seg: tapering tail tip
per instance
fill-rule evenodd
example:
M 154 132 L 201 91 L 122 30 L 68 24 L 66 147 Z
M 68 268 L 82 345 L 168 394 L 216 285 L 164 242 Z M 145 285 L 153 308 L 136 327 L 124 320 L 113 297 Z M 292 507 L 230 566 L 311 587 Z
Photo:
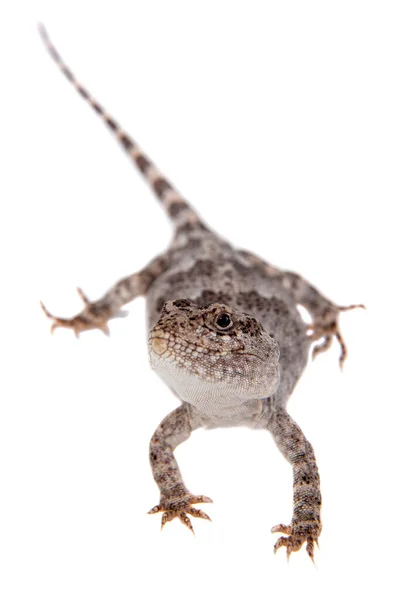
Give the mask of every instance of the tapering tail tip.
M 100 117 L 133 161 L 147 182 L 153 190 L 177 229 L 184 227 L 189 228 L 198 228 L 207 229 L 191 206 L 164 176 L 145 153 L 141 150 L 135 140 L 128 135 L 124 130 L 106 111 L 84 86 L 78 80 L 65 62 L 52 42 L 43 22 L 37 22 L 37 29 L 47 51 L 64 75 L 83 98 Z

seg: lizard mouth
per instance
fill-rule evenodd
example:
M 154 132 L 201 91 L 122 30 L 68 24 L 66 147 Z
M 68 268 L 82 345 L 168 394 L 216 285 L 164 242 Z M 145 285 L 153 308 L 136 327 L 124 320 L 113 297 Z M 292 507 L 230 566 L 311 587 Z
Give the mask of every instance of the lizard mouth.
M 225 346 L 211 347 L 200 345 L 194 340 L 187 340 L 165 330 L 157 329 L 151 332 L 148 339 L 148 345 L 150 365 L 157 373 L 181 399 L 203 409 L 205 403 L 224 406 L 241 404 L 245 401 L 269 396 L 277 387 L 279 380 L 279 370 L 278 361 L 269 359 L 255 348 L 230 348 Z
M 166 358 L 170 356 L 195 356 L 198 354 L 203 354 L 205 355 L 210 353 L 210 351 L 201 345 L 190 343 L 183 339 L 171 335 L 167 333 L 163 334 L 162 332 L 157 332 L 155 333 L 151 333 L 149 337 L 149 346 L 150 350 L 159 356 Z

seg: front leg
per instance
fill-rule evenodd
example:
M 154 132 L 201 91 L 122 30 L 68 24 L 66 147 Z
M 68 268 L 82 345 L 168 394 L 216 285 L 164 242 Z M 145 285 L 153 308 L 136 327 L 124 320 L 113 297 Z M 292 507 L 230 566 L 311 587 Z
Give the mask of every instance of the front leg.
M 306 550 L 313 561 L 314 543 L 318 543 L 318 539 L 322 528 L 320 515 L 321 503 L 320 483 L 317 465 L 312 447 L 299 427 L 283 408 L 279 408 L 273 415 L 267 426 L 281 452 L 293 467 L 293 503 L 294 507 L 291 525 L 278 525 L 272 528 L 272 533 L 284 533 L 288 537 L 280 537 L 274 546 L 275 552 L 282 546 L 286 546 L 288 559 L 292 551 L 298 551 L 306 541 Z
M 211 519 L 202 511 L 193 507 L 192 504 L 212 502 L 209 497 L 192 495 L 187 489 L 185 485 L 173 452 L 177 445 L 188 439 L 191 433 L 197 426 L 191 418 L 189 405 L 183 404 L 168 415 L 161 423 L 155 432 L 150 443 L 150 461 L 154 478 L 160 490 L 160 503 L 150 510 L 149 514 L 163 512 L 161 526 L 175 518 L 177 518 L 193 532 L 192 524 L 188 515 L 209 520 Z
M 165 271 L 169 264 L 169 256 L 166 252 L 164 255 L 159 256 L 154 259 L 142 270 L 120 280 L 101 298 L 92 303 L 80 288 L 78 288 L 78 293 L 84 304 L 83 310 L 77 315 L 71 318 L 63 318 L 55 316 L 49 312 L 42 302 L 41 306 L 46 316 L 52 320 L 51 333 L 58 327 L 71 328 L 78 337 L 80 332 L 98 328 L 108 335 L 108 320 L 118 315 L 120 308 L 125 304 L 137 297 L 146 294 L 151 283 L 160 275 Z

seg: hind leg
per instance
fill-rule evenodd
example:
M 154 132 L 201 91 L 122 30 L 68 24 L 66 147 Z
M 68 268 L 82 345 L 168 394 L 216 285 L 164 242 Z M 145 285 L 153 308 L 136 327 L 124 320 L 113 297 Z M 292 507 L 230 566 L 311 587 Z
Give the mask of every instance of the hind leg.
M 310 339 L 314 341 L 322 340 L 319 344 L 315 345 L 312 352 L 313 359 L 319 354 L 329 349 L 332 344 L 334 337 L 338 341 L 341 351 L 339 359 L 340 366 L 342 367 L 347 356 L 347 349 L 342 335 L 339 328 L 338 319 L 340 313 L 346 311 L 356 308 L 366 308 L 361 304 L 357 304 L 346 306 L 340 306 L 335 304 L 322 295 L 319 291 L 299 275 L 289 272 L 283 272 L 282 277 L 282 285 L 292 293 L 295 301 L 306 308 L 310 313 L 312 317 L 312 321 L 309 331 Z
M 345 306 L 338 306 L 325 297 L 313 286 L 299 275 L 288 271 L 282 271 L 267 263 L 260 258 L 246 251 L 241 251 L 240 254 L 255 268 L 260 271 L 267 277 L 279 281 L 281 285 L 292 297 L 295 303 L 304 306 L 309 312 L 312 318 L 312 322 L 309 328 L 309 336 L 312 341 L 322 341 L 314 347 L 312 353 L 313 358 L 330 348 L 335 337 L 340 345 L 341 351 L 339 361 L 342 368 L 347 355 L 347 349 L 338 325 L 338 319 L 340 312 L 358 308 L 366 308 L 361 304 Z
M 117 282 L 104 296 L 95 302 L 91 302 L 80 288 L 78 288 L 78 293 L 84 304 L 83 310 L 78 314 L 71 318 L 65 318 L 57 317 L 50 313 L 42 302 L 41 306 L 46 316 L 52 320 L 51 330 L 52 332 L 59 327 L 63 327 L 72 329 L 78 338 L 80 331 L 85 331 L 91 329 L 99 329 L 108 335 L 108 320 L 118 315 L 118 313 L 121 307 L 135 298 L 146 293 L 150 285 L 157 277 L 163 273 L 168 266 L 169 262 L 168 254 L 164 254 L 156 258 L 142 270 Z

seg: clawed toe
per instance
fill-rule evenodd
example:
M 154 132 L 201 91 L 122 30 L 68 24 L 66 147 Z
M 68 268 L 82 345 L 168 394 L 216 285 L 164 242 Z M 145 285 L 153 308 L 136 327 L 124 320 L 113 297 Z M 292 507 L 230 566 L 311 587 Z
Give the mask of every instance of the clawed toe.
M 195 517 L 200 518 L 211 521 L 211 518 L 204 512 L 202 510 L 191 507 L 192 508 L 187 509 L 187 513 Z
M 40 302 L 41 307 L 45 315 L 52 321 L 51 326 L 51 333 L 54 333 L 55 329 L 60 327 L 69 328 L 73 329 L 76 336 L 79 337 L 79 329 L 76 325 L 76 319 L 66 319 L 57 317 L 48 311 L 43 302 Z
M 194 530 L 191 522 L 189 518 L 184 511 L 172 510 L 168 510 L 163 513 L 161 521 L 161 530 L 165 525 L 165 524 L 175 518 L 179 518 L 179 519 L 184 525 L 190 529 L 194 535 Z
M 314 346 L 312 350 L 312 360 L 314 360 L 319 354 L 328 350 L 331 346 L 333 342 L 334 336 L 330 334 L 324 337 L 322 342 L 321 343 Z
M 90 301 L 86 295 L 80 287 L 77 287 L 77 292 L 79 296 L 85 305 L 86 306 L 90 305 Z
M 318 547 L 318 535 L 311 531 L 305 531 L 297 533 L 293 532 L 293 527 L 280 524 L 271 529 L 271 533 L 283 533 L 288 537 L 279 537 L 274 546 L 274 554 L 282 547 L 286 547 L 287 560 L 289 560 L 291 553 L 300 550 L 304 543 L 306 543 L 306 551 L 314 564 L 314 542 Z
M 191 496 L 190 498 L 190 502 L 191 504 L 206 503 L 213 503 L 213 500 L 210 498 L 206 496 L 200 495 L 196 496 Z
M 211 521 L 211 518 L 206 513 L 199 509 L 193 507 L 192 504 L 201 503 L 209 503 L 213 501 L 210 498 L 205 496 L 190 496 L 187 498 L 181 499 L 177 499 L 167 502 L 163 502 L 153 507 L 147 514 L 154 514 L 162 512 L 161 525 L 161 530 L 167 522 L 171 521 L 175 518 L 178 518 L 194 535 L 194 530 L 190 519 L 188 515 L 198 518 Z
M 279 524 L 279 525 L 272 527 L 271 532 L 274 533 L 282 533 L 288 535 L 291 533 L 291 526 L 287 526 L 282 524 Z
M 322 338 L 322 342 L 314 347 L 312 351 L 312 359 L 315 359 L 319 354 L 328 350 L 331 346 L 335 337 L 339 343 L 340 349 L 339 363 L 342 370 L 347 356 L 347 348 L 337 322 L 336 320 L 326 325 L 317 326 L 317 324 L 311 325 L 309 332 L 310 339 L 316 341 Z M 353 305 L 336 307 L 336 311 L 343 312 L 359 308 L 367 308 L 362 304 L 357 304 Z
M 287 537 L 280 537 L 277 541 L 274 546 L 274 553 L 276 553 L 281 546 L 286 547 L 287 560 L 289 560 L 291 553 L 298 551 L 302 547 L 304 542 L 306 542 L 306 550 L 310 558 L 314 563 L 314 540 L 312 538 L 304 539 L 299 536 L 294 536 L 290 535 Z
M 343 312 L 359 308 L 366 309 L 366 306 L 363 304 L 352 304 L 354 305 L 342 306 L 338 306 L 338 310 L 341 312 Z
M 41 307 L 45 315 L 52 321 L 51 328 L 51 333 L 53 333 L 56 328 L 68 328 L 73 330 L 76 337 L 79 337 L 80 332 L 92 329 L 100 329 L 105 335 L 109 335 L 109 331 L 107 322 L 111 315 L 107 309 L 97 307 L 95 303 L 91 303 L 88 298 L 84 293 L 81 288 L 77 288 L 78 294 L 85 306 L 82 312 L 75 316 L 69 319 L 57 317 L 48 311 L 43 302 L 40 302 Z

